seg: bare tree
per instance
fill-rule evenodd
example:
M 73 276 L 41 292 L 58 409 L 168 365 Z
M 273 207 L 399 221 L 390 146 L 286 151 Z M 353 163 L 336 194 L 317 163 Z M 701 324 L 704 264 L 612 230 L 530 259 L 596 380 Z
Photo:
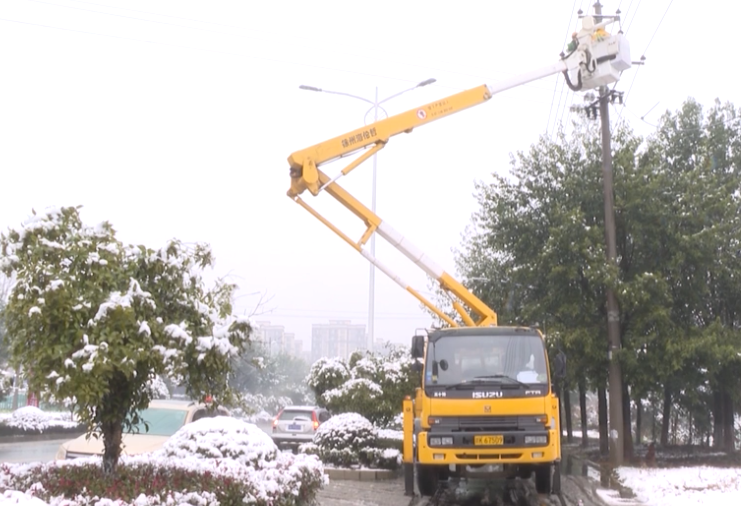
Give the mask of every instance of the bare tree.
M 276 307 L 267 307 L 274 297 L 274 295 L 267 296 L 267 291 L 263 292 L 260 292 L 259 298 L 247 316 L 251 318 L 268 314 L 274 311 Z

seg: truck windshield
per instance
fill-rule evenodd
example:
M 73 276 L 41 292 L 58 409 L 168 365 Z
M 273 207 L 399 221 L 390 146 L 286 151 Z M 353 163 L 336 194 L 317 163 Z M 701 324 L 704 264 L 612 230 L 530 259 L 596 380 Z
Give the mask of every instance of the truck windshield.
M 544 343 L 538 335 L 468 335 L 443 337 L 428 346 L 425 373 L 425 384 L 430 385 L 450 385 L 476 381 L 508 382 L 505 376 L 525 384 L 542 384 L 548 382 Z M 438 361 L 437 378 L 433 374 L 433 361 Z

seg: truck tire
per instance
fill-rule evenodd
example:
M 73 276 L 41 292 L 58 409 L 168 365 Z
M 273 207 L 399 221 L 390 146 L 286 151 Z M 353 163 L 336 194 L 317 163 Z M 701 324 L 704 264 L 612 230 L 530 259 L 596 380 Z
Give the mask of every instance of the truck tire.
M 440 466 L 430 465 L 417 464 L 417 484 L 421 497 L 429 497 L 433 496 L 439 486 L 440 476 Z
M 557 495 L 561 494 L 561 462 L 555 462 L 554 467 L 552 481 L 552 494 Z
M 549 464 L 540 464 L 535 466 L 535 485 L 536 491 L 540 494 L 550 495 L 552 491 L 552 464 L 548 463 Z

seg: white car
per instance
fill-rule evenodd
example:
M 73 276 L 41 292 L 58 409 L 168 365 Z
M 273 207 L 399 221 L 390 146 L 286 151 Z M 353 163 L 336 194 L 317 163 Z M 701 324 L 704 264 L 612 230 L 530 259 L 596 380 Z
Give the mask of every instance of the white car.
M 312 442 L 316 431 L 320 424 L 324 422 L 330 418 L 330 413 L 325 409 L 314 406 L 299 406 L 289 405 L 282 409 L 274 419 L 272 425 L 272 439 L 279 448 L 291 447 L 296 448 L 299 444 Z
M 140 413 L 140 417 L 148 423 L 148 431 L 142 422 L 138 427 L 138 432 L 124 433 L 122 437 L 122 455 L 137 455 L 151 452 L 160 449 L 170 437 L 186 424 L 204 417 L 221 416 L 230 416 L 228 411 L 220 406 L 215 412 L 210 410 L 206 405 L 190 401 L 166 400 L 152 400 L 147 408 Z M 88 440 L 84 434 L 77 438 L 66 442 L 61 445 L 56 455 L 56 460 L 60 460 L 80 458 L 103 454 L 104 450 L 102 436 L 99 440 L 91 436 Z

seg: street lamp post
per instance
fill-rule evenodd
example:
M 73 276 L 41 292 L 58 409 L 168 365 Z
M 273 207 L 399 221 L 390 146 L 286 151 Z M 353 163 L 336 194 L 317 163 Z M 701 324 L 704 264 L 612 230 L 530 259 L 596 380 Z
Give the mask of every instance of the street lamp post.
M 375 99 L 372 101 L 366 98 L 344 92 L 332 91 L 310 86 L 300 85 L 299 88 L 303 90 L 327 93 L 345 96 L 363 101 L 372 105 L 364 115 L 364 124 L 367 124 L 367 120 L 368 114 L 372 111 L 374 112 L 373 123 L 378 122 L 378 109 L 382 110 L 387 119 L 389 113 L 380 105 L 404 93 L 436 82 L 436 79 L 431 78 L 421 82 L 414 86 L 396 93 L 380 101 L 378 99 L 378 87 L 375 88 Z M 373 350 L 374 336 L 374 317 L 375 285 L 375 267 L 372 262 L 370 265 L 369 283 L 368 348 L 369 352 Z M 377 159 L 377 153 L 373 154 L 372 175 L 371 211 L 375 214 L 376 210 Z M 370 240 L 370 251 L 371 255 L 375 256 L 375 234 L 372 234 Z

